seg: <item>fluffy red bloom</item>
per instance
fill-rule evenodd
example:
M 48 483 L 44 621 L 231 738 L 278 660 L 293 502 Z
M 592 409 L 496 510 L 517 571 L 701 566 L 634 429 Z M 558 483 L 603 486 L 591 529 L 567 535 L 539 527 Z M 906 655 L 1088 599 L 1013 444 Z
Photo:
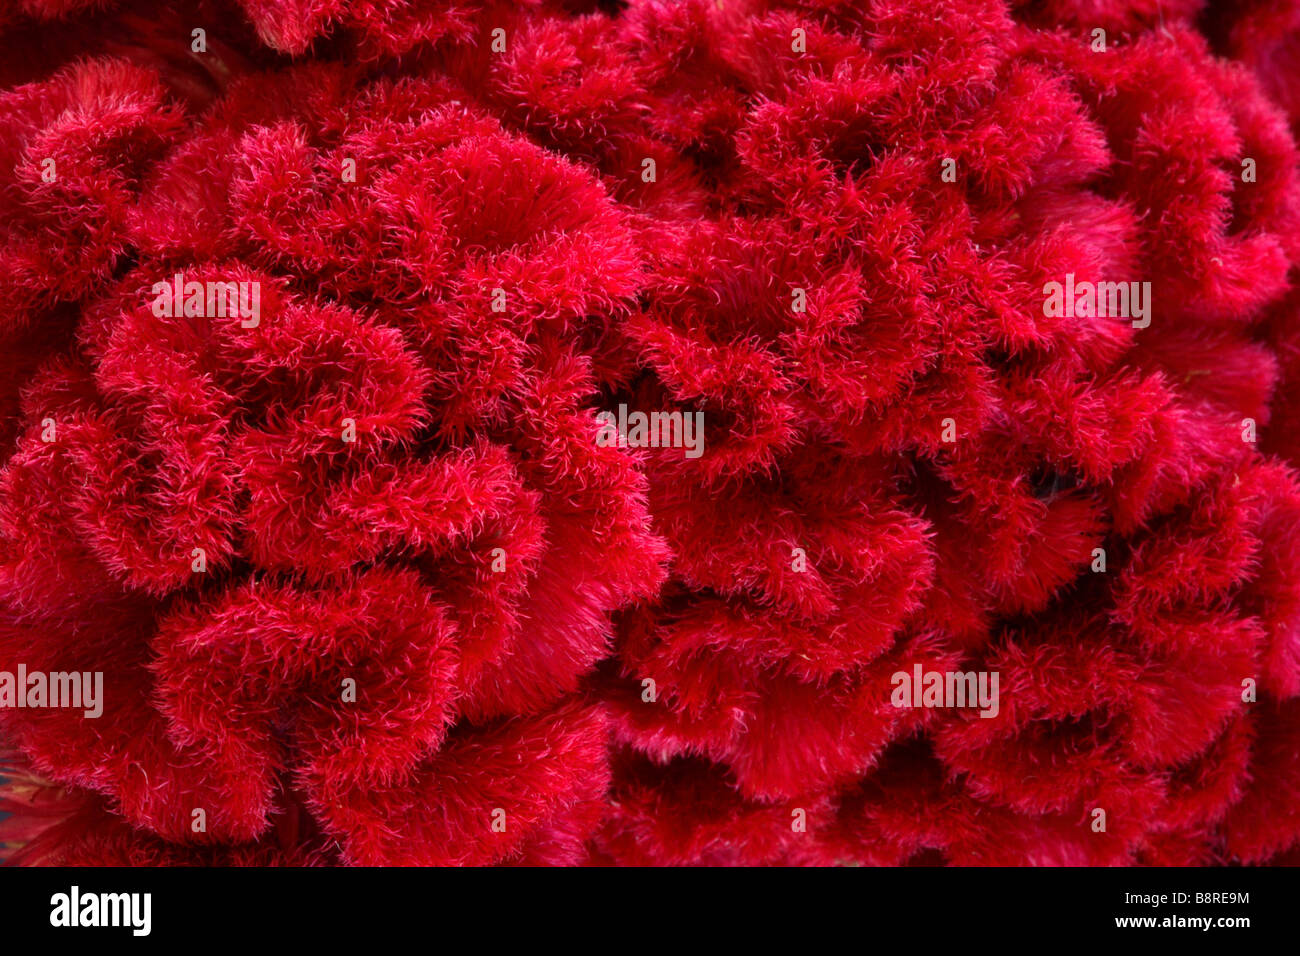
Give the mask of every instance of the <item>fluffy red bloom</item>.
M 0 707 L 18 861 L 99 864 L 1084 864 L 1280 862 L 1300 844 L 1300 440 L 1288 423 L 1300 409 L 1300 72 L 1300 3 L 1262 0 L 1207 12 L 1197 0 L 666 3 L 243 1 L 127 11 L 111 3 L 27 3 L 0 24 L 0 50 L 15 53 L 0 100 L 0 286 L 6 295 L 0 529 L 0 670 L 102 672 L 104 710 Z M 621 407 L 702 418 L 701 452 L 601 442 L 598 413 Z M 899 705 L 896 678 L 916 672 L 996 674 L 997 711 Z M 1065 279 L 1149 289 L 1134 316 L 1045 307 L 1048 289 Z M 64 44 L 32 44 L 60 24 Z

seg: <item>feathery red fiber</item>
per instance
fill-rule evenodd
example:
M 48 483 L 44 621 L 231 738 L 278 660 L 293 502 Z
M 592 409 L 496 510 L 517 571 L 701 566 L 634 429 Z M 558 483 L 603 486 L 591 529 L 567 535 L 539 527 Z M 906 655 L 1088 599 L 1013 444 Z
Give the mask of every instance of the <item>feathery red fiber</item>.
M 14 862 L 81 864 L 1181 864 L 1293 862 L 1300 844 L 1300 0 L 1049 0 L 634 0 L 630 4 L 551 0 L 207 0 L 190 4 L 22 1 L 0 11 L 0 439 L 0 670 L 103 672 L 103 710 L 0 707 L 5 767 L 0 834 Z M 598 443 L 598 412 L 619 408 L 703 414 L 703 454 Z M 999 712 L 895 706 L 892 676 L 914 669 L 998 673 Z M 1150 282 L 1150 322 L 1046 314 L 1044 286 L 1069 274 L 1079 282 Z M 259 315 L 159 315 L 153 288 L 174 278 L 259 288 Z

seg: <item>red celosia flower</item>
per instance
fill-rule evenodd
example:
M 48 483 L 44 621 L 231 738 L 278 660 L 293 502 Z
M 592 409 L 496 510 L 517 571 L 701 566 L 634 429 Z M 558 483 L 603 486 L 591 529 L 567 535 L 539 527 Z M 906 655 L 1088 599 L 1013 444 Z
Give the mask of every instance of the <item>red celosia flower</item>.
M 1300 408 L 1300 72 L 1300 3 L 1264 0 L 1206 12 L 1199 3 L 954 0 L 498 3 L 243 0 L 126 12 L 111 3 L 23 3 L 0 19 L 0 49 L 16 53 L 0 101 L 0 284 L 6 296 L 0 528 L 0 670 L 103 672 L 104 710 L 0 707 L 8 780 L 0 833 L 26 862 L 171 864 L 1075 864 L 1272 862 L 1300 845 L 1300 439 L 1287 423 Z M 597 413 L 619 407 L 704 417 L 703 454 L 599 443 Z M 997 712 L 897 706 L 893 683 L 914 670 L 997 674 Z M 1045 309 L 1048 288 L 1069 282 L 1147 284 L 1141 316 Z M 249 294 L 213 314 L 213 288 Z

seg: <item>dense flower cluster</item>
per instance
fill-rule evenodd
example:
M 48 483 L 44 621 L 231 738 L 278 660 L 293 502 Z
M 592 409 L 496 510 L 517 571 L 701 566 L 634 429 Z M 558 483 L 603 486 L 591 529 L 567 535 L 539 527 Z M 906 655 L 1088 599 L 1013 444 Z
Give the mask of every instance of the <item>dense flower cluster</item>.
M 0 99 L 0 439 L 0 668 L 104 673 L 104 710 L 0 709 L 16 860 L 67 863 L 417 864 L 1278 863 L 1300 847 L 1300 473 L 1300 0 L 1257 0 L 1208 11 L 1197 0 L 776 0 L 485 3 L 442 0 L 247 0 L 193 6 L 23 0 L 0 18 L 0 54 L 12 53 Z M 704 414 L 704 454 L 597 443 L 597 412 L 617 406 Z M 999 673 L 999 713 L 894 706 L 890 677 L 914 669 Z M 1080 283 L 1149 283 L 1149 322 L 1044 308 L 1044 288 L 1069 276 Z M 155 286 L 173 280 L 259 289 L 257 316 L 155 308 Z

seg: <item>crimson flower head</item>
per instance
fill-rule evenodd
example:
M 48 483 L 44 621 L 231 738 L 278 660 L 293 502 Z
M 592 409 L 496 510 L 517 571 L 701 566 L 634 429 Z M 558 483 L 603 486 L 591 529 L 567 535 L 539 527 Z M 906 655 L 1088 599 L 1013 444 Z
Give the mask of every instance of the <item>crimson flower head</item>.
M 162 865 L 1258 864 L 1294 862 L 1300 839 L 1300 434 L 1289 424 L 1300 412 L 1300 3 L 926 1 L 210 0 L 183 5 L 30 0 L 0 17 L 0 761 L 0 836 L 15 863 Z

